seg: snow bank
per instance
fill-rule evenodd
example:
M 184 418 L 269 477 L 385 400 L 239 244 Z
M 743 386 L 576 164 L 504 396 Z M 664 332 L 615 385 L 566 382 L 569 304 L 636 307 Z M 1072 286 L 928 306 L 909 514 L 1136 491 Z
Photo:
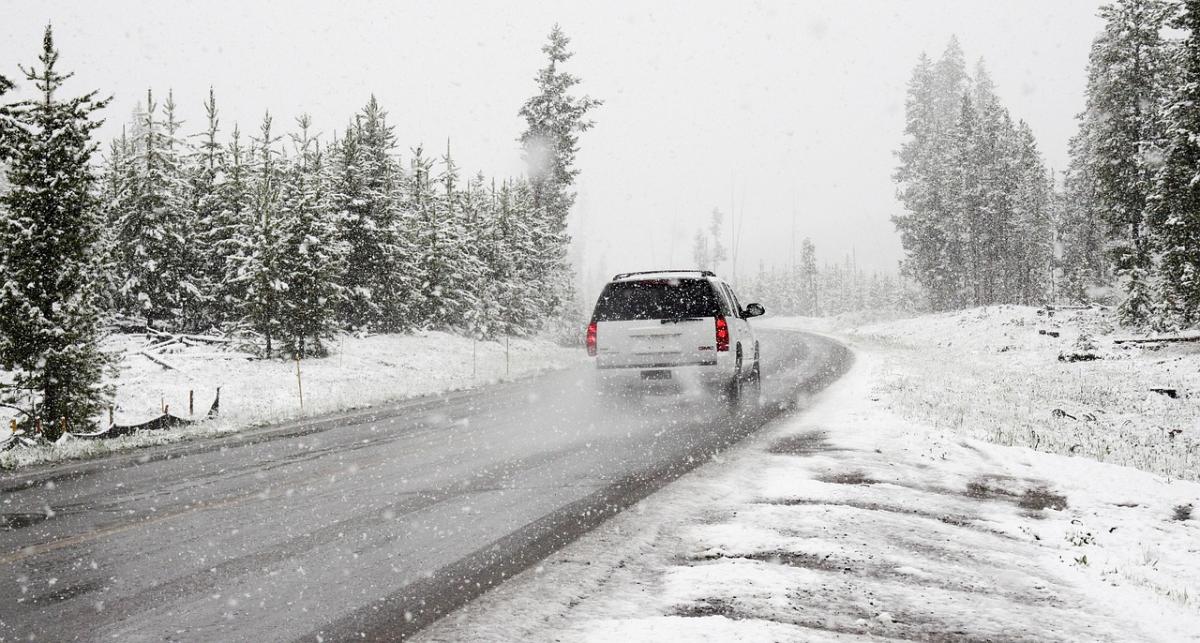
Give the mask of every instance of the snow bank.
M 511 339 L 506 356 L 505 342 L 479 342 L 449 333 L 427 332 L 406 335 L 340 336 L 333 344 L 331 357 L 301 361 L 299 383 L 296 362 L 277 360 L 249 360 L 206 346 L 175 346 L 163 358 L 177 369 L 169 370 L 138 353 L 148 342 L 143 335 L 115 335 L 106 340 L 104 350 L 121 352 L 114 413 L 117 424 L 141 423 L 161 414 L 165 405 L 172 414 L 188 417 L 189 391 L 194 395 L 193 417 L 204 417 L 219 387 L 221 391 L 219 419 L 176 430 L 151 432 L 110 440 L 70 440 L 53 447 L 17 448 L 0 455 L 0 469 L 70 458 L 86 457 L 139 446 L 172 442 L 191 437 L 234 431 L 244 427 L 279 422 L 402 399 L 462 389 L 576 364 L 584 359 L 581 349 L 565 348 L 543 339 Z

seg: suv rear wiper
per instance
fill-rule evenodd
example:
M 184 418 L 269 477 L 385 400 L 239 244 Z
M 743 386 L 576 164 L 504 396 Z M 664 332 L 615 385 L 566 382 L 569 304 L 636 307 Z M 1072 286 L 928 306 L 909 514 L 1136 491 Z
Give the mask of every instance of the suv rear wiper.
M 680 317 L 682 318 L 665 319 L 661 319 L 659 323 L 663 324 L 684 322 L 699 321 L 703 321 L 703 318 L 699 317 Z

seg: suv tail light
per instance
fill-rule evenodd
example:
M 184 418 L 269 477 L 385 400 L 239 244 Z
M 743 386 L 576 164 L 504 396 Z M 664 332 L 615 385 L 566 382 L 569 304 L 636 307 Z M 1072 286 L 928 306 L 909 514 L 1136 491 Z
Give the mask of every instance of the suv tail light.
M 728 326 L 724 316 L 718 315 L 715 322 L 716 351 L 727 352 L 729 349 L 729 339 L 730 339 Z
M 590 356 L 595 356 L 597 353 L 597 321 L 591 321 L 587 329 L 586 341 L 587 353 Z

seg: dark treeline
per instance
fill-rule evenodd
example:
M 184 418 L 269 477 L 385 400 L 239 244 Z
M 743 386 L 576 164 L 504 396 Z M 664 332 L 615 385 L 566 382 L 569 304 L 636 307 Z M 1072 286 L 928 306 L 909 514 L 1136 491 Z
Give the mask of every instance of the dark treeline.
M 496 179 L 462 173 L 449 145 L 434 155 L 418 145 L 402 153 L 387 112 L 373 97 L 334 136 L 319 137 L 307 115 L 282 124 L 269 113 L 249 131 L 222 123 L 216 95 L 210 90 L 201 127 L 184 128 L 171 92 L 162 97 L 149 91 L 122 135 L 101 154 L 90 134 L 101 124 L 94 113 L 108 103 L 96 93 L 65 99 L 51 30 L 47 28 L 38 67 L 21 70 L 35 97 L 0 105 L 0 270 L 0 364 L 11 376 L 0 384 L 0 403 L 14 406 L 32 391 L 35 408 L 24 410 L 23 421 L 50 420 L 52 425 L 90 423 L 112 393 L 102 385 L 109 360 L 97 347 L 106 323 L 115 316 L 134 317 L 157 329 L 172 331 L 250 331 L 265 354 L 300 358 L 325 354 L 325 341 L 337 330 L 395 332 L 432 327 L 483 337 L 536 332 L 573 311 L 572 275 L 567 262 L 567 216 L 573 204 L 579 134 L 593 126 L 587 115 L 600 101 L 571 95 L 579 80 L 562 69 L 571 55 L 565 35 L 556 26 L 543 49 L 548 63 L 535 77 L 537 92 L 518 110 L 528 126 L 518 139 L 528 166 L 527 177 Z M 18 84 L 0 75 L 0 96 L 14 90 Z

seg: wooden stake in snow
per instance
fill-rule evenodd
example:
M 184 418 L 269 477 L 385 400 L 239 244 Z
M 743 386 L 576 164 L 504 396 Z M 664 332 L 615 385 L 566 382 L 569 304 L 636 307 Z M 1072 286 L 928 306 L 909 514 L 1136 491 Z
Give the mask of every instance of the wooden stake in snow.
M 114 425 L 114 405 L 109 405 L 108 409 L 108 413 L 109 425 L 110 427 Z
M 300 357 L 297 355 L 295 359 L 296 363 L 296 367 L 297 379 L 299 396 L 300 408 L 303 412 L 303 393 L 300 361 Z
M 194 390 L 189 390 L 189 402 L 188 400 L 189 417 L 194 416 Z

